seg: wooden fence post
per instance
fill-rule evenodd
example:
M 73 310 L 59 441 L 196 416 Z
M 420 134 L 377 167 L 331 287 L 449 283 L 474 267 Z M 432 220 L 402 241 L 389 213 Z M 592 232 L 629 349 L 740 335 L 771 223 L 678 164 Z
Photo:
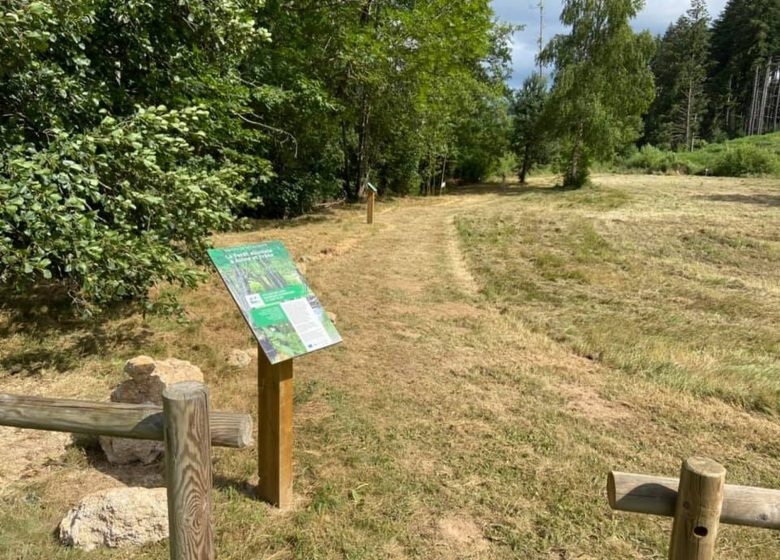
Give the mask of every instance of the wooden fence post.
M 213 532 L 211 519 L 212 501 L 212 476 L 208 392 L 206 385 L 196 382 L 183 382 L 166 387 L 163 391 L 163 406 L 165 449 L 165 472 L 167 489 L 170 536 L 170 560 L 214 560 Z
M 293 359 L 276 364 L 271 364 L 262 348 L 258 345 L 258 461 L 259 470 L 258 497 L 264 501 L 283 509 L 291 507 L 293 500 Z
M 724 494 L 726 468 L 711 459 L 694 457 L 686 460 L 682 466 L 669 554 L 669 560 L 710 560 L 714 558 L 715 548 Z

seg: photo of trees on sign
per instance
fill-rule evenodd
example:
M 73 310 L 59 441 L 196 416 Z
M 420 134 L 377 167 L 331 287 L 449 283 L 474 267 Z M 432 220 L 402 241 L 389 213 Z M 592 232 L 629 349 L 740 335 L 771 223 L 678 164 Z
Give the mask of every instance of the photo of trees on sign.
M 224 282 L 270 362 L 277 363 L 342 342 L 341 337 L 316 296 L 311 290 L 282 243 L 275 241 L 233 248 L 209 250 L 209 254 Z

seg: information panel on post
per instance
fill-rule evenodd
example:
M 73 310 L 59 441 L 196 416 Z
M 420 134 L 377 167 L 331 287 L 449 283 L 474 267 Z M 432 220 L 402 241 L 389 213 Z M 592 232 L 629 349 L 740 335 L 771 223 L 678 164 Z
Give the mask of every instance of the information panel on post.
M 223 249 L 212 249 L 207 252 L 271 364 L 275 364 L 340 343 L 341 337 L 316 296 L 311 290 L 282 243 L 277 240 L 263 243 Z

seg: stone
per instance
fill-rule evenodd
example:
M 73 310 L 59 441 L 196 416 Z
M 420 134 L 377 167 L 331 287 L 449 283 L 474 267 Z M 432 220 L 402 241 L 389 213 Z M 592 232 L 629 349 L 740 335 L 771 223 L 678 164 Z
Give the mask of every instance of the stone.
M 164 442 L 132 439 L 104 436 L 99 436 L 99 442 L 108 462 L 117 465 L 126 465 L 139 462 L 144 465 L 148 465 L 156 461 L 161 458 L 164 452 Z
M 147 356 L 139 356 L 130 360 L 125 364 L 124 371 L 130 378 L 115 388 L 111 395 L 110 401 L 133 404 L 150 404 L 162 405 L 162 391 L 168 385 L 184 381 L 205 381 L 201 369 L 187 361 L 171 358 L 164 360 L 156 360 Z M 164 450 L 164 444 L 159 442 L 100 436 L 99 441 L 108 461 L 113 464 L 127 464 L 138 462 L 148 465 L 160 458 Z
M 338 318 L 336 313 L 331 312 L 327 312 L 327 315 L 332 323 L 336 326 L 337 322 Z
M 232 349 L 229 353 L 226 359 L 227 365 L 234 368 L 238 368 L 242 369 L 247 367 L 251 364 L 252 356 L 247 352 L 242 350 L 236 349 Z
M 124 371 L 132 378 L 121 383 L 111 394 L 111 401 L 134 404 L 152 403 L 162 405 L 162 390 L 168 385 L 184 381 L 193 381 L 204 382 L 204 377 L 200 368 L 187 361 L 171 358 L 164 360 L 155 360 L 146 356 L 139 356 L 128 361 L 125 366 Z
M 169 533 L 166 488 L 149 489 L 143 488 L 114 488 L 89 495 L 85 497 L 65 515 L 59 526 L 59 539 L 63 544 L 80 548 L 87 551 L 102 547 L 115 548 L 122 548 L 158 542 L 169 537 Z

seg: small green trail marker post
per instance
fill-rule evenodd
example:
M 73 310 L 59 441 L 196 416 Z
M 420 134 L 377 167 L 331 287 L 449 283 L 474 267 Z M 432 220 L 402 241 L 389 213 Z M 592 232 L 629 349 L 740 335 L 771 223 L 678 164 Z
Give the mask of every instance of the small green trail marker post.
M 289 508 L 293 501 L 292 485 L 293 479 L 293 358 L 340 343 L 341 336 L 280 241 L 269 242 L 230 248 L 209 250 L 209 256 L 258 342 L 258 498 L 283 509 Z

